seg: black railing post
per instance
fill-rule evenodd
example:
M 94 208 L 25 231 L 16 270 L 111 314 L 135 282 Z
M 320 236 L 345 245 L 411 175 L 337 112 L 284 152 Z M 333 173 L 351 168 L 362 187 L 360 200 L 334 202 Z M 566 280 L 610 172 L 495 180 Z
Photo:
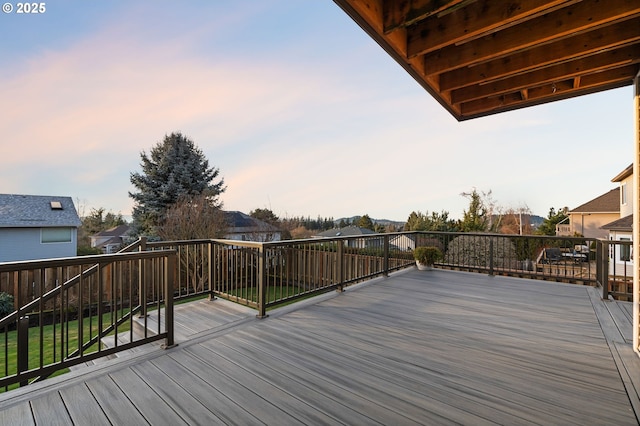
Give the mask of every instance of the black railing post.
M 214 261 L 214 256 L 213 241 L 210 240 L 208 243 L 207 253 L 208 263 L 208 271 L 209 295 L 208 299 L 210 301 L 215 299 L 215 295 L 214 290 L 215 286 L 214 281 L 215 268 Z
M 337 281 L 338 281 L 337 291 L 340 292 L 344 291 L 344 241 L 348 240 L 338 240 L 336 243 L 336 259 L 337 263 L 336 268 Z
M 139 284 L 138 293 L 139 301 L 141 308 L 139 315 L 140 318 L 146 317 L 147 315 L 146 285 L 145 284 L 146 277 L 145 268 L 145 263 L 141 258 L 138 263 L 139 264 L 138 277 Z M 142 252 L 146 251 L 146 244 L 147 240 L 146 237 L 140 237 L 139 251 Z
M 29 370 L 29 316 L 24 316 L 19 318 L 18 323 L 18 339 L 17 362 L 18 374 L 21 374 Z M 28 380 L 20 380 L 20 386 L 24 386 L 28 385 Z
M 608 257 L 609 245 L 608 241 L 596 240 L 596 274 L 597 280 L 602 287 L 602 297 L 604 300 L 608 300 L 609 293 L 608 272 Z
M 165 315 L 165 328 L 167 335 L 163 348 L 166 349 L 170 348 L 176 345 L 174 339 L 174 288 L 177 270 L 176 271 L 177 258 L 177 254 L 175 253 L 167 255 L 164 270 Z
M 494 274 L 494 240 L 492 236 L 489 236 L 489 276 L 493 276 Z
M 265 266 L 266 263 L 264 258 L 265 256 L 265 250 L 262 243 L 258 249 L 258 264 L 257 266 L 258 270 L 258 274 L 257 278 L 258 282 L 258 293 L 257 297 L 258 311 L 257 318 L 267 318 L 266 309 L 266 296 L 267 292 Z
M 389 237 L 390 236 L 386 235 L 382 238 L 384 239 L 383 248 L 383 254 L 384 258 L 383 263 L 383 274 L 386 278 L 389 274 Z

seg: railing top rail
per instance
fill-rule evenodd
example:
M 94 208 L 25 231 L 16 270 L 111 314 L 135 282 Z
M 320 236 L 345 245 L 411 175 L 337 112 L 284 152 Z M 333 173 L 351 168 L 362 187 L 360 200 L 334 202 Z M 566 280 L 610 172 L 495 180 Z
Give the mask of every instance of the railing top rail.
M 593 242 L 599 239 L 591 237 L 561 236 L 533 235 L 506 234 L 482 232 L 464 232 L 432 231 L 398 231 L 398 232 L 357 235 L 320 237 L 314 237 L 302 239 L 274 241 L 261 242 L 257 241 L 236 240 L 224 239 L 203 239 L 187 240 L 159 241 L 147 242 L 146 245 L 151 248 L 173 246 L 204 244 L 212 242 L 224 245 L 251 248 L 274 247 L 288 246 L 306 244 L 320 244 L 337 241 L 346 241 L 358 239 L 373 239 L 386 237 L 413 236 L 418 234 L 425 235 L 453 235 L 478 236 L 487 237 L 491 236 L 503 238 L 520 238 L 529 239 L 534 238 L 542 240 L 552 240 L 556 241 L 560 238 L 564 241 L 575 243 L 582 243 L 586 241 Z
M 164 250 L 141 252 L 119 253 L 113 254 L 68 258 L 54 259 L 46 261 L 33 262 L 29 261 L 23 262 L 18 262 L 20 267 L 16 267 L 14 263 L 10 263 L 0 264 L 0 272 L 4 272 L 1 267 L 6 266 L 9 272 L 15 271 L 35 269 L 41 269 L 50 267 L 71 266 L 83 264 L 92 264 L 92 271 L 98 264 L 102 265 L 125 260 L 132 260 L 149 259 L 172 256 L 176 254 L 176 250 Z M 61 285 L 50 290 L 38 298 L 28 303 L 11 313 L 0 319 L 0 329 L 21 316 L 23 312 L 28 312 L 41 303 L 43 303 L 57 296 L 60 292 L 77 283 L 81 273 Z M 82 263 L 77 261 L 82 259 Z
M 142 252 L 125 252 L 112 254 L 108 254 L 59 258 L 39 260 L 34 260 L 10 262 L 6 262 L 0 263 L 0 272 L 13 272 L 17 271 L 38 269 L 59 267 L 90 264 L 101 264 L 130 259 L 141 259 L 157 257 L 174 254 L 176 250 L 170 249 L 152 251 Z
M 146 244 L 147 247 L 165 247 L 169 245 L 179 246 L 182 245 L 188 245 L 205 244 L 216 240 L 212 239 L 196 239 L 192 240 L 183 240 L 161 241 L 147 241 Z

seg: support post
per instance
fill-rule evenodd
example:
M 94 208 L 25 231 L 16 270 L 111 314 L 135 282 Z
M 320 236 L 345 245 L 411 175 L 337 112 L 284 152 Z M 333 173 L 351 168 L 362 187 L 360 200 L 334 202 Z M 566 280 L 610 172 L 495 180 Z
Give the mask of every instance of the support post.
M 18 374 L 21 374 L 29 370 L 28 362 L 29 360 L 29 316 L 24 316 L 19 318 L 18 323 L 18 351 L 17 355 L 18 357 L 17 362 Z M 20 380 L 20 386 L 24 386 L 28 385 L 28 380 Z
M 139 260 L 138 281 L 139 287 L 138 292 L 139 302 L 141 306 L 141 309 L 139 314 L 139 318 L 143 318 L 147 316 L 146 283 L 145 262 L 141 259 Z M 146 244 L 147 240 L 146 237 L 140 237 L 139 251 L 142 252 L 146 251 Z
M 258 250 L 258 261 L 257 270 L 258 276 L 257 275 L 258 285 L 258 298 L 257 302 L 258 306 L 258 311 L 257 318 L 265 318 L 269 315 L 266 314 L 266 296 L 267 292 L 265 264 L 265 253 L 264 246 L 261 244 Z
M 386 235 L 382 238 L 384 239 L 383 246 L 383 257 L 384 255 L 383 265 L 384 273 L 382 274 L 386 277 L 388 277 L 389 273 L 389 237 L 390 236 Z
M 344 241 L 348 240 L 339 240 L 335 243 L 337 244 L 336 249 L 336 261 L 337 263 L 336 268 L 336 272 L 338 283 L 337 291 L 340 292 L 344 291 Z
M 165 286 L 164 290 L 165 294 L 165 328 L 167 335 L 163 349 L 168 349 L 176 346 L 174 339 L 174 288 L 176 277 L 177 252 L 174 253 L 167 256 L 164 270 L 165 280 L 164 278 Z
M 602 287 L 602 300 L 608 300 L 609 291 L 608 276 L 608 262 L 607 264 L 608 257 L 609 243 L 601 240 L 596 240 L 596 276 L 599 283 Z
M 639 346 L 640 342 L 640 310 L 639 306 L 640 302 L 640 259 L 638 259 L 638 253 L 640 253 L 640 73 L 639 71 L 634 80 L 634 107 L 635 129 L 635 139 L 634 143 L 635 149 L 633 168 L 633 249 L 634 256 L 633 293 L 633 349 L 638 355 L 640 351 Z
M 494 238 L 490 236 L 489 237 L 489 276 L 494 276 Z
M 214 281 L 215 271 L 214 256 L 213 241 L 210 240 L 208 243 L 207 256 L 208 260 L 209 288 L 209 295 L 208 300 L 211 301 L 215 299 L 215 292 L 214 294 L 215 286 L 215 279 Z

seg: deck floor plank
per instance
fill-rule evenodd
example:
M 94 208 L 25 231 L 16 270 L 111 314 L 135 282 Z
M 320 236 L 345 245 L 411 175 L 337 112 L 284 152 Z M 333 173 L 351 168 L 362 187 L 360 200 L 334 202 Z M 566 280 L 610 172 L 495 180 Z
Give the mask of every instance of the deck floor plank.
M 189 424 L 207 424 L 211 425 L 218 424 L 222 425 L 226 423 L 220 419 L 202 403 L 195 398 L 177 382 L 173 380 L 157 367 L 149 362 L 144 362 L 131 367 L 140 377 L 144 378 L 145 382 L 170 406 Z
M 33 416 L 33 422 L 38 425 L 58 426 L 56 425 L 64 426 L 72 424 L 72 420 L 62 399 L 58 391 L 53 391 L 45 394 L 31 401 L 31 409 Z M 21 425 L 21 422 L 16 423 Z
M 70 415 L 73 424 L 82 425 L 110 425 L 111 423 L 99 404 L 88 389 L 87 385 L 83 383 L 78 385 L 64 388 L 60 390 L 60 394 Z
M 11 407 L 4 409 L 0 409 L 0 425 L 21 425 L 28 426 L 35 425 L 35 422 L 32 416 L 31 408 L 29 402 L 24 402 L 24 403 L 12 405 Z
M 224 374 L 220 374 L 208 364 L 187 350 L 176 351 L 172 356 L 175 360 L 212 385 L 227 397 L 234 401 L 236 404 L 250 411 L 261 422 L 272 425 L 285 424 L 293 424 L 297 423 L 296 418 L 269 402 L 268 396 L 262 396 L 258 394 L 250 387 L 245 387 L 232 378 Z
M 250 407 L 243 408 L 234 401 L 221 392 L 213 385 L 217 381 L 210 379 L 216 375 L 211 374 L 213 370 L 209 370 L 207 375 L 196 374 L 187 368 L 182 364 L 183 358 L 179 363 L 171 356 L 165 356 L 152 360 L 153 364 L 163 371 L 179 384 L 201 403 L 214 413 L 216 417 L 221 419 L 228 424 L 240 424 L 248 426 L 264 424 L 256 417 L 249 412 Z
M 148 385 L 144 379 L 139 376 L 130 368 L 127 368 L 115 371 L 109 375 L 127 397 L 140 412 L 147 422 L 152 425 L 158 424 L 185 425 L 190 424 L 177 414 L 170 404 L 169 404 Z M 128 402 L 124 404 L 128 405 Z
M 25 424 L 49 421 L 67 425 L 73 419 L 107 418 L 114 424 L 272 424 L 472 424 L 638 425 L 636 411 L 640 409 L 640 361 L 620 333 L 628 333 L 622 320 L 626 307 L 613 314 L 591 288 L 576 285 L 440 270 L 421 272 L 413 270 L 399 273 L 312 303 L 270 311 L 267 319 L 259 320 L 245 307 L 237 311 L 225 301 L 202 301 L 176 306 L 176 320 L 182 333 L 177 347 L 164 351 L 156 349 L 127 360 L 109 360 L 93 375 L 90 368 L 68 374 L 70 380 L 55 378 L 57 386 L 33 385 L 32 395 L 21 388 L 15 397 L 0 395 L 0 419 L 23 419 Z M 153 325 L 153 313 L 146 319 Z
M 114 425 L 134 425 L 145 424 L 146 421 L 140 412 L 128 398 L 125 392 L 117 386 L 110 376 L 102 376 L 95 379 L 89 380 L 86 383 L 89 390 L 107 416 Z

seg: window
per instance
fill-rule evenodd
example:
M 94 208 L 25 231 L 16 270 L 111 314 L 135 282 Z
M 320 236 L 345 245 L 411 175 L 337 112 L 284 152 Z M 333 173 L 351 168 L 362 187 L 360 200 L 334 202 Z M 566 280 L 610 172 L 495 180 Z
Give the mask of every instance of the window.
M 625 182 L 623 182 L 622 184 L 621 182 L 620 189 L 621 205 L 626 205 L 627 203 L 627 186 Z
M 43 228 L 41 231 L 41 243 L 63 243 L 72 241 L 72 228 Z
M 620 245 L 620 260 L 626 262 L 631 261 L 631 245 Z M 630 241 L 630 238 L 620 238 L 620 241 Z

